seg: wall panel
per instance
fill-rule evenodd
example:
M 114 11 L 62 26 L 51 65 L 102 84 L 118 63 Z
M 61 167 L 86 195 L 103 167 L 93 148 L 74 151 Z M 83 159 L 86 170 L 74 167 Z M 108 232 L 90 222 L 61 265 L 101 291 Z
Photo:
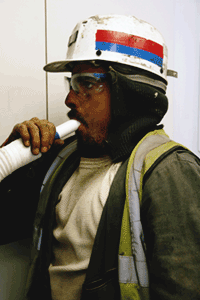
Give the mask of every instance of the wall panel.
M 187 1 L 175 0 L 175 12 L 174 35 L 175 44 L 174 53 L 175 68 L 179 71 L 179 78 L 176 87 L 173 92 L 175 101 L 174 102 L 174 117 L 173 121 L 174 125 L 174 139 L 183 144 L 189 148 L 198 155 L 200 154 L 198 150 L 198 141 L 199 137 L 198 124 L 199 106 L 198 102 L 199 98 L 199 84 L 200 56 L 199 52 L 200 38 L 199 30 L 200 26 L 200 7 L 199 0 Z
M 7 1 L 0 0 L 0 35 L 1 39 L 0 46 L 0 144 L 6 139 L 15 124 L 36 116 L 40 118 L 45 118 L 45 108 L 46 104 L 45 95 L 45 75 L 42 69 L 45 62 L 45 45 L 44 22 L 44 3 L 40 0 L 5 0 Z M 22 300 L 28 270 L 30 249 L 30 240 L 25 240 L 0 247 L 0 300 Z M 8 216 L 7 222 L 13 222 L 9 218 L 9 212 L 5 212 Z M 20 199 L 15 200 L 20 202 Z
M 1 116 L 0 121 L 0 145 L 10 132 L 13 126 L 17 123 L 36 116 L 43 118 L 45 117 L 45 75 L 43 69 L 45 52 L 44 51 L 45 44 L 44 23 L 44 5 L 43 1 L 37 0 L 33 1 L 29 0 L 9 0 L 5 1 L 0 1 L 0 23 L 1 31 L 0 62 L 1 66 L 0 71 L 0 112 Z

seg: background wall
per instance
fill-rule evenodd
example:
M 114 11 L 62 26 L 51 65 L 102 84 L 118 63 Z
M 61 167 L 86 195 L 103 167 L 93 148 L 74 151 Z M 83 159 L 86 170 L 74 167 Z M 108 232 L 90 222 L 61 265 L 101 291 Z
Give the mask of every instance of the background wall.
M 98 2 L 90 0 L 81 1 L 53 0 L 42 1 L 38 0 L 0 0 L 0 26 L 1 30 L 0 63 L 0 109 L 1 113 L 0 124 L 0 145 L 6 138 L 15 124 L 36 116 L 43 119 L 47 117 L 46 108 L 48 108 L 48 119 L 57 125 L 67 120 L 66 114 L 68 110 L 64 104 L 66 93 L 64 86 L 63 74 L 48 74 L 47 79 L 43 69 L 45 62 L 45 53 L 47 53 L 47 62 L 65 58 L 68 39 L 75 24 L 79 21 L 92 15 L 113 13 L 120 14 L 131 14 L 152 24 L 162 33 L 165 38 L 169 54 L 168 68 L 178 71 L 179 79 L 170 78 L 167 93 L 170 105 L 168 113 L 163 121 L 167 133 L 174 139 L 184 144 L 198 155 L 200 150 L 199 141 L 199 85 L 200 66 L 199 55 L 200 4 L 199 0 L 170 0 L 166 1 L 160 0 L 122 0 L 102 0 Z M 28 267 L 29 241 L 20 241 L 18 242 L 0 247 L 0 300 L 21 300 Z M 47 44 L 45 47 L 45 19 L 47 23 Z
M 200 113 L 199 107 L 200 83 L 200 30 L 200 0 L 192 1 L 186 1 L 176 0 L 174 10 L 174 49 L 173 53 L 174 59 L 174 67 L 179 73 L 179 77 L 173 88 L 173 139 L 187 146 L 188 147 L 199 156 L 200 152 L 199 141 L 199 134 L 200 134 L 198 121 Z
M 1 39 L 0 50 L 0 110 L 1 114 L 0 123 L 0 145 L 10 132 L 13 126 L 17 123 L 37 115 L 40 119 L 45 117 L 45 75 L 42 69 L 44 64 L 45 53 L 44 32 L 44 3 L 40 0 L 30 1 L 32 0 L 0 0 L 0 25 L 1 31 L 0 35 Z

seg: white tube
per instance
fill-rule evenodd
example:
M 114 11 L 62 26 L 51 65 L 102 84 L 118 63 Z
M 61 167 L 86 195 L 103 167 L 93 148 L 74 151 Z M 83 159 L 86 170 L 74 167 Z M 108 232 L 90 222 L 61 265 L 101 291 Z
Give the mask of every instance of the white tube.
M 40 153 L 37 155 L 33 155 L 31 151 L 31 147 L 25 147 L 22 141 L 22 139 L 19 139 L 2 148 L 0 148 L 0 182 L 6 177 L 17 169 L 41 157 L 42 154 Z M 62 138 L 73 132 L 77 130 L 81 123 L 76 120 L 70 120 L 56 127 L 56 138 Z
M 76 120 L 71 120 L 69 121 L 68 121 L 62 124 L 57 127 L 56 126 L 56 131 L 59 136 L 59 138 L 62 138 L 73 132 L 77 130 L 80 125 L 80 124 L 81 123 Z

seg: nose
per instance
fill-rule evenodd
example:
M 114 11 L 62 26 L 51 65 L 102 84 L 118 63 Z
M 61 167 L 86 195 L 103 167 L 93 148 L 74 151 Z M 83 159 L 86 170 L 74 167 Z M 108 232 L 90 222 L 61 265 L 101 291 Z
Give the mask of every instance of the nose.
M 67 96 L 65 101 L 65 105 L 71 109 L 73 108 L 77 108 L 79 105 L 78 97 L 77 96 L 75 92 L 71 89 Z

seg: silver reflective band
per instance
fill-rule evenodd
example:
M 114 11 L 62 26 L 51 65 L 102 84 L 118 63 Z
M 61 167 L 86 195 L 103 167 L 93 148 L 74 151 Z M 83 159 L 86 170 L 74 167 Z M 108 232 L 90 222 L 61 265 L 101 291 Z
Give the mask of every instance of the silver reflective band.
M 138 284 L 142 287 L 149 287 L 148 271 L 147 268 L 146 262 L 140 261 L 136 261 L 134 264 L 134 258 L 131 256 L 123 256 L 119 255 L 118 257 L 119 271 L 119 283 L 133 283 Z M 135 268 L 136 265 L 136 270 Z
M 125 77 L 134 81 L 143 83 L 163 89 L 165 92 L 167 88 L 166 84 L 161 81 L 157 80 L 155 80 L 151 78 L 141 75 L 125 75 L 123 74 Z

